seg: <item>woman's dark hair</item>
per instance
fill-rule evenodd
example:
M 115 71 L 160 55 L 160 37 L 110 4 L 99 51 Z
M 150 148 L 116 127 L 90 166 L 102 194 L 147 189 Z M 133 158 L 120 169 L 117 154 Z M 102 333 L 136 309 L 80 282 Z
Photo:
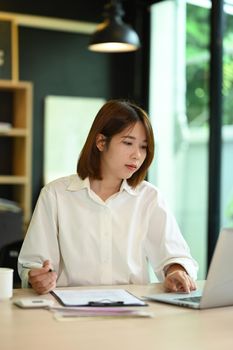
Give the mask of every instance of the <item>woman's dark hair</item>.
M 145 127 L 147 146 L 147 155 L 141 167 L 127 181 L 132 187 L 136 187 L 145 177 L 148 169 L 153 159 L 154 153 L 154 139 L 152 127 L 150 121 L 146 112 L 138 106 L 128 101 L 116 100 L 110 100 L 104 104 L 97 114 L 90 130 L 83 148 L 80 155 L 77 166 L 77 173 L 83 180 L 87 177 L 102 180 L 101 171 L 101 153 L 96 145 L 96 139 L 98 134 L 103 134 L 106 138 L 106 144 L 108 146 L 113 136 L 121 132 L 128 127 L 135 124 L 137 122 L 141 122 Z

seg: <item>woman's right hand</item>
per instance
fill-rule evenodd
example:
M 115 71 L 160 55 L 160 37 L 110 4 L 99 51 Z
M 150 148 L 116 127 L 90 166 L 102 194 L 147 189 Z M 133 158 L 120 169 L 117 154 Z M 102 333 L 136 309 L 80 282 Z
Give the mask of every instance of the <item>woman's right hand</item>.
M 50 261 L 46 260 L 41 268 L 33 269 L 30 270 L 28 274 L 28 281 L 31 285 L 34 290 L 39 294 L 44 294 L 48 293 L 56 287 L 57 273 L 53 271 L 52 272 L 52 267 Z

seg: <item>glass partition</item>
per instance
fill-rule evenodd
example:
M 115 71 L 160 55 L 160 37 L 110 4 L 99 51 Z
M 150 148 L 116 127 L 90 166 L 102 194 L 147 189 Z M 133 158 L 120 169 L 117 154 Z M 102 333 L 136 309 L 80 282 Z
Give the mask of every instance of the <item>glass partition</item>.
M 194 4 L 183 1 L 165 1 L 151 6 L 152 18 L 151 22 L 150 97 L 149 111 L 155 132 L 156 146 L 156 154 L 154 163 L 149 173 L 149 181 L 155 184 L 164 192 L 171 207 L 176 217 L 182 232 L 191 249 L 192 254 L 200 266 L 198 278 L 201 279 L 206 277 L 207 243 L 208 153 L 209 127 L 208 123 L 209 113 L 208 101 L 209 67 L 209 6 L 202 6 L 200 1 Z
M 224 5 L 225 23 L 224 31 L 223 52 L 223 108 L 222 131 L 222 158 L 221 181 L 221 226 L 229 227 L 233 227 L 233 163 L 232 159 L 233 151 L 233 0 L 227 0 Z

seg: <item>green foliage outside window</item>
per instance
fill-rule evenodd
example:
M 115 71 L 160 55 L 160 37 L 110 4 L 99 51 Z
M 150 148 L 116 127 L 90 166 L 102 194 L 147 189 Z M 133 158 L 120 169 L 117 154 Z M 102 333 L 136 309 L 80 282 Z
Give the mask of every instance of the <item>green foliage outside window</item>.
M 233 15 L 225 15 L 225 26 L 224 45 L 223 68 L 224 79 L 223 84 L 223 90 L 224 102 L 223 109 L 224 111 L 223 124 L 233 124 Z
M 188 122 L 190 126 L 207 126 L 209 115 L 208 108 L 209 92 L 209 56 L 210 20 L 210 11 L 209 9 L 187 4 L 187 8 L 186 49 L 186 77 L 187 83 L 186 102 L 186 106 Z M 224 42 L 223 71 L 223 86 L 222 91 L 224 99 L 223 102 L 223 125 L 233 124 L 233 15 L 225 15 Z

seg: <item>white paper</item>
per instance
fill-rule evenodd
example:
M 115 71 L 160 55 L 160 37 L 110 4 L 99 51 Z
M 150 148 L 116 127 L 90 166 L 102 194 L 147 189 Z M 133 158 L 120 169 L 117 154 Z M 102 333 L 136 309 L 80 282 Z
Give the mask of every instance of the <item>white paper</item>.
M 79 306 L 83 306 L 90 305 L 90 303 L 98 303 L 106 305 L 110 305 L 116 303 L 122 303 L 122 306 L 126 305 L 130 306 L 130 305 L 134 306 L 135 305 L 141 306 L 146 305 L 145 302 L 139 299 L 130 293 L 123 289 L 97 289 L 75 290 L 66 290 L 56 289 L 52 292 L 62 301 L 62 303 L 67 306 L 72 306 L 76 305 Z

